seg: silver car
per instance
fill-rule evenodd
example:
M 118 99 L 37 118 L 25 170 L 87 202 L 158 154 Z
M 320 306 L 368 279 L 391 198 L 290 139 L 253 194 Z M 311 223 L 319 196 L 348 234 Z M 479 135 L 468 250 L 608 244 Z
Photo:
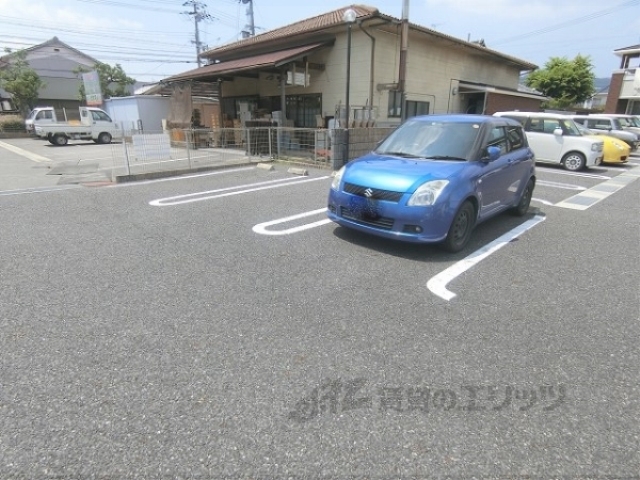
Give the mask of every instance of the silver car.
M 635 127 L 625 128 L 625 126 L 628 122 L 623 122 L 615 115 L 598 114 L 596 115 L 593 114 L 589 115 L 571 115 L 571 119 L 596 133 L 610 135 L 628 143 L 633 151 L 637 150 L 640 146 L 640 129 Z

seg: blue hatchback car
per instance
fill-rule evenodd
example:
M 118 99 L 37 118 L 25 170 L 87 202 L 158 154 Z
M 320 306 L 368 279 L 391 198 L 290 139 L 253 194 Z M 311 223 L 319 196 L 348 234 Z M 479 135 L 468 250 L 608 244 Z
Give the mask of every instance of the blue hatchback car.
M 409 119 L 380 143 L 374 151 L 345 165 L 334 176 L 328 199 L 328 217 L 342 226 L 383 237 L 412 242 L 440 243 L 451 252 L 460 251 L 465 247 L 476 224 L 507 210 L 521 216 L 528 211 L 535 184 L 534 154 L 529 147 L 521 125 L 517 122 L 506 118 L 477 115 L 426 115 Z

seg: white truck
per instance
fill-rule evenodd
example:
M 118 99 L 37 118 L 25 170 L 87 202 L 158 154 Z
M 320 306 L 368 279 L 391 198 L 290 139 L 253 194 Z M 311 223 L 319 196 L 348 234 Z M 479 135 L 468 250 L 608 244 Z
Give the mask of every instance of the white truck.
M 121 137 L 122 133 L 118 124 L 112 121 L 111 117 L 104 111 L 98 108 L 92 107 L 79 107 L 80 122 L 64 122 L 44 123 L 34 122 L 34 128 L 35 134 L 39 137 L 44 138 L 54 145 L 61 146 L 66 145 L 70 139 L 75 140 L 92 140 L 96 143 L 107 144 L 111 142 L 113 138 Z

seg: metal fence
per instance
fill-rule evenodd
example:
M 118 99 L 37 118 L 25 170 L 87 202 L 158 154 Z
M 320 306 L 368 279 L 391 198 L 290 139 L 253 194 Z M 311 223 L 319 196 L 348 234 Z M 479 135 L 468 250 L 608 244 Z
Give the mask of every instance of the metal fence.
M 257 162 L 269 160 L 285 161 L 326 168 L 339 168 L 347 162 L 372 150 L 394 128 L 368 128 L 352 129 L 348 131 L 349 151 L 346 152 L 347 130 L 337 130 L 267 127 L 246 128 L 192 129 L 174 129 L 161 132 L 143 132 L 133 131 L 123 132 L 124 142 L 112 144 L 115 165 L 120 164 L 126 175 L 168 170 L 196 170 L 222 164 Z M 122 164 L 117 160 L 118 155 L 122 160 Z

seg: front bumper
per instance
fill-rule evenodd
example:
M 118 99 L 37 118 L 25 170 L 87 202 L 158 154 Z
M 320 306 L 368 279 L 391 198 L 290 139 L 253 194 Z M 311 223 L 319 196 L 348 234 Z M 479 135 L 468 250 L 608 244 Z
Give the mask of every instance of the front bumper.
M 327 210 L 327 217 L 340 225 L 373 235 L 396 240 L 418 243 L 434 243 L 441 242 L 446 238 L 453 214 L 443 204 L 429 207 L 410 207 L 406 206 L 409 195 L 405 195 L 397 202 L 392 202 L 381 200 L 370 200 L 364 197 L 330 189 Z

